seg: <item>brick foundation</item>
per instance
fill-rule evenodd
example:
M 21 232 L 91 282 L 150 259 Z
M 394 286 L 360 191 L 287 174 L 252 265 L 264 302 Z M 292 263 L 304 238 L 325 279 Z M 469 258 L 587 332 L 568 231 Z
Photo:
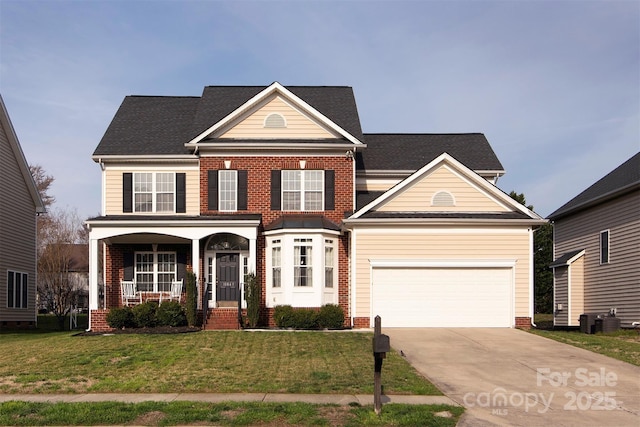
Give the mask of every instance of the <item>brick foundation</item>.
M 353 320 L 353 328 L 357 329 L 366 328 L 370 328 L 370 318 L 368 317 L 355 317 Z
M 531 327 L 531 318 L 529 317 L 516 317 L 515 320 L 515 327 L 521 329 L 530 329 Z
M 89 326 L 89 329 L 94 332 L 106 332 L 114 330 L 107 324 L 106 317 L 109 311 L 110 310 L 91 310 L 90 316 L 91 322 Z

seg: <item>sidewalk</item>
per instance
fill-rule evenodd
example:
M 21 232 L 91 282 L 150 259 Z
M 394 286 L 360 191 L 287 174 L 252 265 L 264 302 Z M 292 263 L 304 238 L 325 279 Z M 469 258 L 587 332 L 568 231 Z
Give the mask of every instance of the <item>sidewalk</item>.
M 86 394 L 0 394 L 0 402 L 15 401 L 43 402 L 52 403 L 64 402 L 68 403 L 85 402 L 100 402 L 105 401 L 135 403 L 150 401 L 164 402 L 179 401 L 194 401 L 215 403 L 228 401 L 247 402 L 302 402 L 316 404 L 330 404 L 347 405 L 351 403 L 356 403 L 362 405 L 373 405 L 373 395 L 327 394 L 290 394 L 268 393 L 153 393 L 144 394 L 88 393 Z M 457 403 L 445 396 L 394 395 L 388 396 L 382 395 L 382 404 L 392 403 L 409 404 L 445 404 L 459 407 Z

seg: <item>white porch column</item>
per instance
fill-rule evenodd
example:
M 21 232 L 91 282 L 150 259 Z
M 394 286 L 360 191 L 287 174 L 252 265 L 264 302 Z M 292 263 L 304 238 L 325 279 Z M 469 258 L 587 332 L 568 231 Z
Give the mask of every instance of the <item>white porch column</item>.
M 252 272 L 257 275 L 256 267 L 257 249 L 256 238 L 251 238 L 253 239 L 249 239 L 249 256 L 250 254 L 248 268 L 249 272 Z
M 89 246 L 89 309 L 94 310 L 98 309 L 99 295 L 98 282 L 99 284 L 98 276 L 99 272 L 98 265 L 98 252 L 99 239 L 90 239 Z
M 200 272 L 200 260 L 199 256 L 200 248 L 200 239 L 192 239 L 192 264 L 193 272 L 196 276 L 198 285 L 201 281 Z

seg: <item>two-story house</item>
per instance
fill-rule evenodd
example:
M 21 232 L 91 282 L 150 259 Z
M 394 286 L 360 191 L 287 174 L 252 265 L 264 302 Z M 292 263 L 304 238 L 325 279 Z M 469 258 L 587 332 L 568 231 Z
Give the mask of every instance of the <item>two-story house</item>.
M 640 322 L 640 153 L 637 153 L 548 216 L 553 221 L 554 235 L 554 261 L 551 265 L 554 276 L 554 325 L 561 327 L 579 327 L 580 315 L 584 313 L 608 313 L 612 311 L 621 321 L 622 327 L 631 327 L 634 322 Z
M 363 134 L 352 89 L 347 87 L 284 86 L 276 82 L 266 87 L 208 86 L 199 97 L 127 96 L 92 156 L 102 169 L 102 216 L 90 220 L 90 328 L 103 329 L 107 310 L 120 305 L 120 282 L 133 279 L 146 297 L 165 291 L 190 268 L 197 274 L 200 304 L 207 314 L 223 312 L 243 300 L 243 276 L 254 271 L 262 285 L 264 322 L 270 322 L 274 306 L 315 307 L 337 303 L 344 309 L 346 326 L 370 327 L 376 314 L 382 315 L 386 326 L 529 326 L 533 308 L 532 233 L 545 220 L 517 203 L 494 185 L 504 170 L 483 134 Z M 104 250 L 104 306 L 98 306 L 98 256 L 100 245 Z
M 36 297 L 36 278 L 37 214 L 45 212 L 44 206 L 32 177 L 25 157 L 1 96 L 0 97 L 0 197 L 3 201 L 0 205 L 0 328 L 24 328 L 35 327 L 37 320 Z

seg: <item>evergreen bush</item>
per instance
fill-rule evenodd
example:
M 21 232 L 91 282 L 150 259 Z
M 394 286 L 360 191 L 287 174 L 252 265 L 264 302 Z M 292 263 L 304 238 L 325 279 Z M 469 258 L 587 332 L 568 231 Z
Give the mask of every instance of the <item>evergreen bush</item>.
M 260 310 L 261 287 L 255 274 L 251 273 L 245 276 L 245 298 L 247 302 L 247 318 L 249 327 L 254 328 L 258 325 Z
M 196 283 L 197 279 L 195 274 L 190 269 L 186 273 L 186 281 L 185 285 L 186 289 L 186 301 L 185 305 L 187 325 L 191 327 L 196 326 L 197 318 L 197 290 Z
M 187 324 L 187 320 L 185 312 L 181 304 L 176 301 L 164 301 L 157 307 L 156 314 L 157 322 L 159 326 L 169 326 L 173 327 L 184 326 Z
M 148 301 L 141 304 L 134 306 L 132 310 L 133 312 L 135 324 L 136 326 L 141 328 L 148 327 L 155 327 L 157 324 L 156 312 L 158 305 L 155 301 Z
M 343 309 L 338 305 L 332 304 L 328 304 L 321 307 L 318 316 L 318 324 L 320 328 L 335 329 L 340 329 L 344 327 L 344 313 Z
M 111 328 L 118 329 L 128 328 L 135 327 L 135 322 L 133 313 L 130 307 L 124 307 L 112 308 L 106 316 L 107 323 Z

